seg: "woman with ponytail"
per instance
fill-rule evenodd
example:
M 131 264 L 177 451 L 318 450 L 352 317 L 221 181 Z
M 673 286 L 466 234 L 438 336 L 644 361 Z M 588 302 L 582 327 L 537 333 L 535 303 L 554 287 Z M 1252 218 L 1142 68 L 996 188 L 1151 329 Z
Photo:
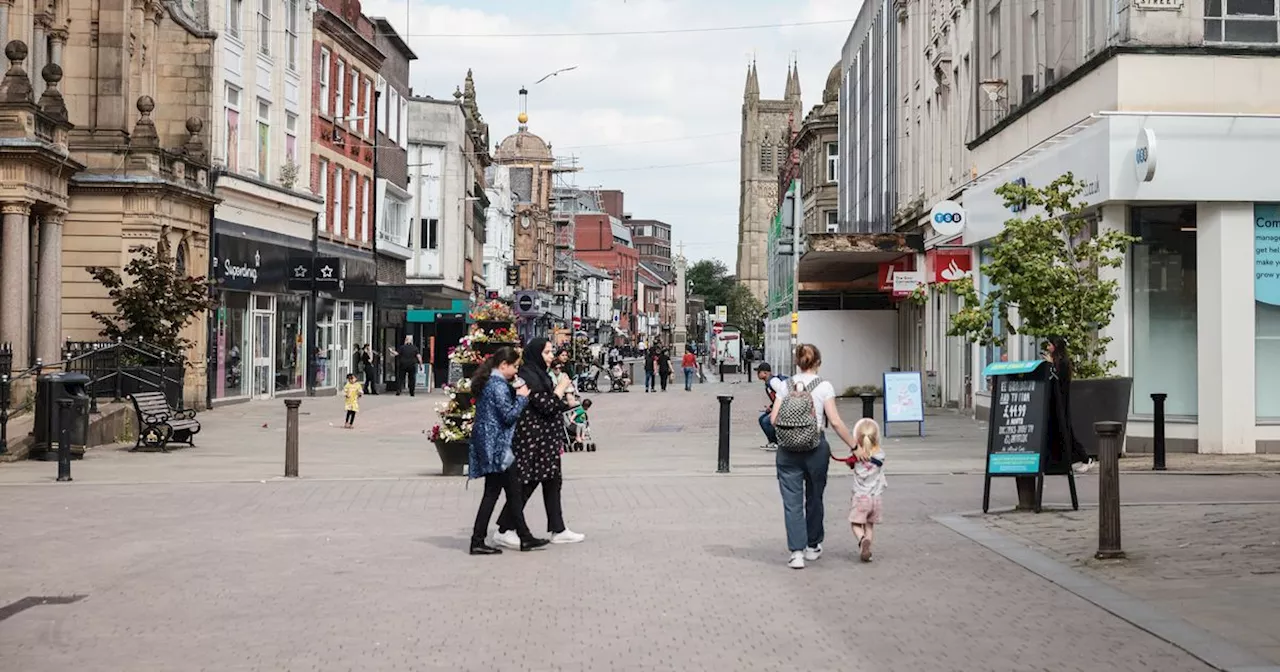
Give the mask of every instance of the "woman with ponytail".
M 472 380 L 471 387 L 475 405 L 474 427 L 470 444 L 469 479 L 485 478 L 484 492 L 474 525 L 470 548 L 471 555 L 499 555 L 502 551 L 484 543 L 499 494 L 505 491 L 511 524 L 518 538 L 518 548 L 523 552 L 546 545 L 548 540 L 535 538 L 529 530 L 523 516 L 523 496 L 512 447 L 512 438 L 517 421 L 527 405 L 530 392 L 522 380 L 514 389 L 511 382 L 516 376 L 521 354 L 514 349 L 503 347 L 481 364 Z

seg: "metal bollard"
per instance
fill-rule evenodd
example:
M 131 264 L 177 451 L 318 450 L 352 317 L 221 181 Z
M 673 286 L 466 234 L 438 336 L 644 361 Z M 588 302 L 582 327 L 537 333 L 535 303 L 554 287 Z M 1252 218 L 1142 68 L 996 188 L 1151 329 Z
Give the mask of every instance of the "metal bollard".
M 876 395 L 865 395 L 858 395 L 861 398 L 863 406 L 862 413 L 863 418 L 875 418 L 874 406 Z
M 1151 393 L 1151 397 L 1153 401 L 1154 411 L 1153 465 L 1153 470 L 1162 471 L 1166 470 L 1165 410 L 1164 405 L 1168 395 L 1164 393 Z
M 69 422 L 72 403 L 72 399 L 58 399 L 58 453 L 57 482 L 69 482 L 73 480 L 71 474 L 71 442 Z
M 298 426 L 300 399 L 288 399 L 283 402 L 287 408 L 286 417 L 285 460 L 285 477 L 298 477 L 299 447 L 299 433 Z
M 1121 528 L 1119 478 L 1119 459 L 1121 423 L 1112 421 L 1103 421 L 1094 423 L 1095 431 L 1099 438 L 1099 506 L 1098 549 L 1094 557 L 1101 559 L 1116 559 L 1125 557 L 1121 544 Z
M 724 384 L 724 366 L 723 362 L 719 362 L 717 365 L 719 372 L 719 382 Z
M 635 381 L 634 362 L 628 362 L 629 372 L 628 374 L 630 382 L 631 381 L 633 385 Z
M 0 374 L 0 456 L 8 453 L 8 447 L 7 426 L 10 416 L 9 412 L 11 396 L 11 382 L 8 374 Z
M 717 395 L 720 405 L 719 445 L 718 452 L 718 464 L 717 473 L 730 473 L 730 410 L 733 396 L 725 395 Z

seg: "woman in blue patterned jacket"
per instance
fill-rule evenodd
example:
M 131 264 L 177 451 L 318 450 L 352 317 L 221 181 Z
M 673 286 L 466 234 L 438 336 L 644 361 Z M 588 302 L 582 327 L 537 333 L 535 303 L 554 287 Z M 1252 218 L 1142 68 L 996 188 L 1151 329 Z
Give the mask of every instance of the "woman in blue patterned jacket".
M 549 541 L 533 537 L 522 515 L 522 484 L 514 465 L 515 458 L 511 445 L 515 424 L 526 406 L 529 394 L 528 387 L 520 380 L 514 389 L 511 382 L 516 376 L 521 355 L 515 349 L 503 347 L 496 352 L 479 367 L 472 381 L 472 392 L 475 403 L 474 426 L 470 444 L 469 479 L 484 477 L 485 481 L 484 494 L 476 517 L 470 548 L 471 555 L 494 555 L 502 551 L 485 543 L 489 522 L 492 517 L 499 494 L 504 491 L 513 512 L 522 552 L 545 546 Z

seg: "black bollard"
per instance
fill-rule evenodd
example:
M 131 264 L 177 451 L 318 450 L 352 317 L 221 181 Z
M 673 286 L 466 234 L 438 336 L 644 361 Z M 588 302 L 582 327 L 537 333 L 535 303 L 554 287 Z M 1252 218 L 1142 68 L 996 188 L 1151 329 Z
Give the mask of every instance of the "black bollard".
M 1151 397 L 1153 401 L 1154 411 L 1153 465 L 1153 470 L 1162 471 L 1166 470 L 1165 410 L 1164 405 L 1168 395 L 1164 393 L 1151 393 Z
M 877 395 L 870 395 L 864 394 L 858 396 L 861 398 L 863 406 L 862 411 L 862 418 L 875 418 L 874 405 Z
M 299 456 L 298 452 L 299 435 L 298 426 L 299 410 L 301 399 L 288 399 L 284 401 L 287 409 L 286 414 L 285 477 L 298 478 L 299 468 Z
M 1094 557 L 1101 559 L 1115 559 L 1124 557 L 1121 542 L 1121 528 L 1119 480 L 1119 457 L 1122 423 L 1111 421 L 1094 422 L 1094 429 L 1099 438 L 1099 510 L 1098 549 Z
M 57 422 L 58 430 L 58 457 L 57 482 L 69 482 L 73 480 L 71 474 L 71 451 L 70 420 L 72 399 L 58 399 L 58 406 Z
M 717 365 L 719 373 L 719 382 L 722 383 L 724 382 L 724 366 L 723 362 L 719 362 Z
M 0 456 L 8 453 L 8 447 L 7 426 L 9 419 L 9 415 L 11 391 L 11 383 L 8 374 L 0 374 Z
M 733 396 L 725 395 L 720 395 L 716 398 L 720 401 L 720 416 L 718 462 L 717 473 L 730 473 L 730 410 Z

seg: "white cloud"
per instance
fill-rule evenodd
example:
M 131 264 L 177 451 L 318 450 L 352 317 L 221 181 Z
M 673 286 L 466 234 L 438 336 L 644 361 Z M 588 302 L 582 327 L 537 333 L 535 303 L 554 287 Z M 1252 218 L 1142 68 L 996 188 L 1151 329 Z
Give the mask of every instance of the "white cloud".
M 844 0 L 593 0 L 476 3 L 479 8 L 462 8 L 421 0 L 365 0 L 365 14 L 388 17 L 420 58 L 411 67 L 415 94 L 449 97 L 471 67 L 474 72 L 478 101 L 495 143 L 515 129 L 519 87 L 529 86 L 530 130 L 550 142 L 557 155 L 576 154 L 584 170 L 577 175 L 577 185 L 614 187 L 626 191 L 626 209 L 637 217 L 662 219 L 674 225 L 673 236 L 692 258 L 719 258 L 732 268 L 736 252 L 741 106 L 746 65 L 756 57 L 763 98 L 782 98 L 788 59 L 799 59 L 806 110 L 819 101 L 828 70 L 837 61 L 850 24 L 653 35 L 534 37 L 424 37 L 428 35 L 493 35 L 635 31 L 771 24 L 852 19 L 857 5 Z M 578 67 L 535 86 L 533 82 L 548 72 L 574 65 Z M 643 167 L 707 162 L 683 168 L 647 169 Z M 694 136 L 686 141 L 652 142 Z

